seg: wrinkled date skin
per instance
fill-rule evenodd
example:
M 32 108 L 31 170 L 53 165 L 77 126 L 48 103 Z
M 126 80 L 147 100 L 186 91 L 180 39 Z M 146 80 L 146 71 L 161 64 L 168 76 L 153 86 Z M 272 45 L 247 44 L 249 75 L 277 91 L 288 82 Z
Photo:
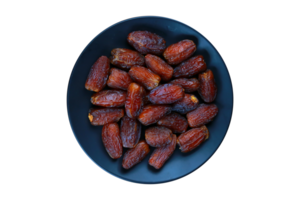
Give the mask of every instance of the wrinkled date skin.
M 142 86 L 139 85 L 135 83 L 131 83 L 128 88 L 127 93 L 125 105 L 125 110 L 128 117 L 133 118 L 137 118 L 141 112 L 143 108 L 144 103 L 144 99 L 145 91 Z
M 174 70 L 173 77 L 176 78 L 188 78 L 197 75 L 201 72 L 205 71 L 207 68 L 206 64 L 202 55 L 198 55 L 198 56 L 193 57 L 177 66 Z
M 173 80 L 170 83 L 181 85 L 187 93 L 193 92 L 197 91 L 200 87 L 200 81 L 195 78 L 188 79 L 186 78 L 181 78 Z
M 121 119 L 121 136 L 123 147 L 127 148 L 131 148 L 135 147 L 139 140 L 141 135 L 141 124 L 138 120 L 130 118 L 131 117 L 125 116 Z
M 206 126 L 202 126 L 199 128 L 195 128 L 183 133 L 179 136 L 177 140 L 177 144 L 179 145 L 182 152 L 185 153 L 191 151 L 197 147 L 202 143 L 209 138 L 209 132 Z
M 142 124 L 146 126 L 152 124 L 156 123 L 159 120 L 163 117 L 171 112 L 171 106 L 167 105 L 150 105 L 152 104 L 145 106 L 138 118 L 138 119 Z
M 86 81 L 85 83 L 85 87 L 86 89 L 91 91 L 98 92 L 102 90 L 105 87 L 108 76 L 110 66 L 109 59 L 105 56 L 101 56 L 92 66 Z
M 106 150 L 111 158 L 116 159 L 121 157 L 123 152 L 122 143 L 120 135 L 119 125 L 116 123 L 110 123 L 105 125 L 104 125 L 102 129 L 102 140 Z
M 198 107 L 199 103 L 198 98 L 197 100 L 196 96 L 189 94 L 185 94 L 183 99 L 173 104 L 172 108 L 172 112 L 173 111 L 177 112 L 181 114 L 186 114 L 186 113 L 195 109 Z
M 147 90 L 151 90 L 158 86 L 161 79 L 160 76 L 159 76 L 151 71 L 151 70 L 141 66 L 134 66 L 130 69 L 129 74 L 132 80 L 144 86 Z
M 216 105 L 214 104 L 200 104 L 200 106 L 196 109 L 192 111 L 187 114 L 187 119 L 190 127 L 194 128 L 195 127 L 199 127 L 208 123 L 212 121 L 215 116 L 217 115 L 218 111 L 218 109 Z
M 175 133 L 182 133 L 186 131 L 188 127 L 188 123 L 185 117 L 184 117 L 177 113 L 173 112 L 171 114 L 167 115 L 161 119 L 157 122 L 158 125 L 166 127 L 170 129 Z
M 125 71 L 114 68 L 111 68 L 109 77 L 107 82 L 107 86 L 111 88 L 124 90 L 128 90 L 127 89 L 129 85 L 132 81 L 129 74 L 126 72 Z
M 164 58 L 166 59 L 168 63 L 172 65 L 176 65 L 187 59 L 196 51 L 196 47 L 195 43 L 191 40 L 186 39 L 174 44 L 173 44 L 166 48 L 166 49 L 163 54 Z
M 124 109 L 120 108 L 101 108 L 95 109 L 97 108 L 91 108 L 89 112 L 88 117 L 92 125 L 97 126 L 103 125 L 114 122 L 118 122 L 124 115 Z
M 173 72 L 173 68 L 169 65 L 162 59 L 157 56 L 149 54 L 148 53 L 145 57 L 145 62 L 147 67 L 153 71 L 155 73 L 160 76 L 162 80 L 166 82 L 170 80 L 172 78 Z
M 204 102 L 209 103 L 213 102 L 215 100 L 217 93 L 217 87 L 215 81 L 214 76 L 211 70 L 207 70 L 207 71 L 201 74 L 199 74 L 200 87 L 198 90 L 200 96 L 203 100 Z
M 145 131 L 145 139 L 148 144 L 153 147 L 160 147 L 164 146 L 168 144 L 172 141 L 172 131 L 169 129 L 165 127 L 160 126 L 157 126 L 149 128 Z
M 154 104 L 170 104 L 174 103 L 183 99 L 184 95 L 184 90 L 180 85 L 174 84 L 170 84 L 164 84 L 159 86 L 152 90 L 151 91 L 149 95 L 149 100 Z
M 172 134 L 172 140 L 168 145 L 158 148 L 155 149 L 151 155 L 150 159 L 149 159 L 148 163 L 156 169 L 160 169 L 171 156 L 173 153 L 176 147 L 176 142 L 177 138 L 175 134 Z
M 144 141 L 140 141 L 134 148 L 128 150 L 124 155 L 122 163 L 123 168 L 128 169 L 129 169 L 135 165 L 141 162 L 147 155 L 150 151 L 149 145 Z
M 137 65 L 144 65 L 145 63 L 144 58 L 142 55 L 135 51 L 129 49 L 121 48 L 116 48 L 111 51 L 111 55 L 112 55 L 110 58 L 111 64 L 112 64 L 120 68 L 127 70 L 131 68 L 132 66 Z
M 160 36 L 154 33 L 152 33 L 148 31 L 133 31 L 135 32 L 131 32 L 128 36 L 127 39 L 130 45 L 134 47 L 136 50 L 142 54 L 148 54 L 148 53 L 157 55 L 161 55 L 165 49 L 166 47 L 166 43 L 164 39 Z
M 117 90 L 104 90 L 106 91 L 101 91 L 92 95 L 91 99 L 91 103 L 98 106 L 109 107 L 121 107 L 125 105 L 126 96 L 126 92 L 125 91 Z

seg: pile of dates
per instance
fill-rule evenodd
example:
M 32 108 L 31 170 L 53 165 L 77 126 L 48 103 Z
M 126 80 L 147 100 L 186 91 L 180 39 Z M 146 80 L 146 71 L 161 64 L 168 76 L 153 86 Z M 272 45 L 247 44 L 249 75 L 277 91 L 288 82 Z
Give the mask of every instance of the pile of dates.
M 196 46 L 193 41 L 186 39 L 166 47 L 166 42 L 160 35 L 146 31 L 133 31 L 127 37 L 128 42 L 136 51 L 123 48 L 116 48 L 111 51 L 111 57 L 101 56 L 92 66 L 85 84 L 85 89 L 96 92 L 91 96 L 91 103 L 97 107 L 90 109 L 88 117 L 92 125 L 103 126 L 102 133 L 102 140 L 107 152 L 112 159 L 119 159 L 123 153 L 123 147 L 129 149 L 123 154 L 122 168 L 128 169 L 142 161 L 150 151 L 150 146 L 155 148 L 148 162 L 153 168 L 160 169 L 173 153 L 177 144 L 182 152 L 188 152 L 194 149 L 209 138 L 209 132 L 205 124 L 211 122 L 218 112 L 217 106 L 211 103 L 216 99 L 217 89 L 212 71 L 208 69 L 202 55 L 192 56 L 196 50 Z M 141 125 L 147 126 L 151 125 L 145 132 L 145 139 L 141 140 Z M 194 93 L 198 92 L 204 103 L 200 103 Z M 110 63 L 115 67 L 110 69 Z M 107 87 L 111 89 L 103 90 Z

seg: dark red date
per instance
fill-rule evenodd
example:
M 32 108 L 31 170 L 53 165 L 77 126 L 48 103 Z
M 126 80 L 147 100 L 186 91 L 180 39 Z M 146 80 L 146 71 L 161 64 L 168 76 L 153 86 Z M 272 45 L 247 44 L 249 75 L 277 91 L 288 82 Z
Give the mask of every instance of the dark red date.
M 185 94 L 183 99 L 173 104 L 172 108 L 172 112 L 173 111 L 177 112 L 181 114 L 186 114 L 186 113 L 195 109 L 198 107 L 199 103 L 198 98 L 197 100 L 196 96 L 189 94 Z
M 157 56 L 149 54 L 148 53 L 145 57 L 145 62 L 147 67 L 153 71 L 155 73 L 160 76 L 163 81 L 168 81 L 172 78 L 173 72 L 173 68 L 169 65 L 162 59 Z
M 169 129 L 165 127 L 160 126 L 157 126 L 149 128 L 145 131 L 145 139 L 148 144 L 153 147 L 160 147 L 164 146 L 168 144 L 172 141 L 172 131 Z
M 106 91 L 101 91 L 92 95 L 91 99 L 91 103 L 98 106 L 109 107 L 121 107 L 125 105 L 126 96 L 126 92 L 119 90 L 104 90 Z
M 144 141 L 140 141 L 134 148 L 130 149 L 124 154 L 122 164 L 123 168 L 128 169 L 129 169 L 135 165 L 139 163 L 147 156 L 150 151 L 149 145 Z
M 203 57 L 202 55 L 198 55 L 198 56 L 193 57 L 177 66 L 174 70 L 173 77 L 176 78 L 188 78 L 196 75 L 200 73 L 201 72 L 205 71 L 207 67 Z
M 152 124 L 156 123 L 159 120 L 163 117 L 171 112 L 171 106 L 165 105 L 148 105 L 146 106 L 145 106 L 138 118 L 138 119 L 142 124 L 146 126 Z
M 114 122 L 118 122 L 124 115 L 124 109 L 118 108 L 91 108 L 89 112 L 88 117 L 92 125 L 97 126 L 103 125 Z
M 129 74 L 132 80 L 144 86 L 147 90 L 151 90 L 159 85 L 160 80 L 161 80 L 160 76 L 159 76 L 151 71 L 151 70 L 141 66 L 135 66 L 130 69 Z
M 218 109 L 216 105 L 214 104 L 200 104 L 200 106 L 187 114 L 187 119 L 190 127 L 199 127 L 208 123 L 212 121 L 215 116 L 217 115 L 218 111 Z
M 157 55 L 161 55 L 165 49 L 166 47 L 166 43 L 164 39 L 160 36 L 154 33 L 152 33 L 148 31 L 133 31 L 135 32 L 131 32 L 128 36 L 127 39 L 130 45 L 134 47 L 137 51 L 143 54 L 148 54 L 148 53 Z
M 185 117 L 184 117 L 177 113 L 173 112 L 171 114 L 167 115 L 159 120 L 157 123 L 158 125 L 163 126 L 164 126 L 170 129 L 175 133 L 182 133 L 186 131 L 188 127 L 188 123 Z
M 200 96 L 203 100 L 204 102 L 209 103 L 213 102 L 215 100 L 217 93 L 217 87 L 215 81 L 214 76 L 211 70 L 207 70 L 207 71 L 201 74 L 199 74 L 200 87 L 198 91 Z
M 110 66 L 109 59 L 105 56 L 101 56 L 92 66 L 86 81 L 85 83 L 85 87 L 86 89 L 91 91 L 98 92 L 102 90 L 105 87 L 108 76 Z
M 111 68 L 109 77 L 107 82 L 107 86 L 111 88 L 119 89 L 123 90 L 127 90 L 127 89 L 129 85 L 132 81 L 128 73 L 122 70 L 120 70 L 115 68 Z
M 120 68 L 127 70 L 131 68 L 132 66 L 137 65 L 144 65 L 145 63 L 144 57 L 139 53 L 135 51 L 129 49 L 121 48 L 116 48 L 111 51 L 111 55 L 112 55 L 110 58 L 111 64 L 112 64 Z
M 180 79 L 176 79 L 170 82 L 170 83 L 175 84 L 181 85 L 187 93 L 193 92 L 197 91 L 200 87 L 200 82 L 195 78 L 188 79 L 186 78 L 178 78 Z
M 106 150 L 111 158 L 116 159 L 121 157 L 122 155 L 123 150 L 122 147 L 122 142 L 121 140 L 119 127 L 117 123 L 110 123 L 105 125 L 104 125 L 102 129 L 102 140 Z
M 131 83 L 128 88 L 125 105 L 125 110 L 128 117 L 133 118 L 137 118 L 142 110 L 144 103 L 144 98 L 145 92 L 142 86 L 139 85 L 135 83 Z
M 176 65 L 189 58 L 196 50 L 196 46 L 194 42 L 186 39 L 171 45 L 168 47 L 166 49 L 163 54 L 164 58 L 166 59 L 168 63 L 172 65 Z
M 123 147 L 128 148 L 133 148 L 138 142 L 140 138 L 141 134 L 141 126 L 140 122 L 127 116 L 124 116 L 121 120 L 121 136 Z
M 184 92 L 183 88 L 179 85 L 173 84 L 165 84 L 161 85 L 152 90 L 151 91 L 149 95 L 149 100 L 154 104 L 171 104 L 181 100 L 184 96 Z

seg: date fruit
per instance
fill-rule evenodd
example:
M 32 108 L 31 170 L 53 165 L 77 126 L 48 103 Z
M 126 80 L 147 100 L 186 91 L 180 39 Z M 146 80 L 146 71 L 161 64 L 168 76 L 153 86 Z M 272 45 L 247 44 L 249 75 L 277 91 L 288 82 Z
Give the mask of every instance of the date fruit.
M 188 123 L 185 117 L 184 117 L 177 113 L 173 112 L 171 114 L 167 115 L 159 120 L 157 123 L 158 125 L 166 127 L 170 129 L 175 133 L 182 133 L 186 131 L 188 127 Z
M 145 92 L 142 86 L 139 85 L 135 83 L 131 83 L 128 88 L 127 93 L 125 105 L 125 110 L 128 117 L 133 118 L 137 118 L 142 110 L 144 103 L 144 98 Z
M 149 54 L 148 53 L 145 57 L 145 62 L 147 67 L 153 71 L 155 73 L 160 76 L 162 80 L 167 82 L 168 81 L 172 78 L 173 72 L 173 68 L 169 65 L 162 59 L 157 56 Z
M 172 140 L 168 145 L 158 148 L 155 149 L 151 155 L 151 156 L 148 162 L 149 164 L 150 165 L 157 169 L 160 169 L 171 156 L 173 153 L 176 147 L 176 144 L 177 138 L 175 134 L 172 134 Z
M 104 125 L 102 129 L 102 140 L 105 148 L 111 158 L 116 159 L 121 157 L 123 152 L 122 143 L 120 135 L 119 125 L 116 123 L 110 123 L 105 125 Z
M 166 59 L 168 63 L 172 65 L 176 65 L 187 59 L 196 51 L 196 47 L 195 43 L 191 40 L 186 39 L 171 45 L 168 47 L 166 49 L 163 54 L 164 58 Z
M 142 124 L 146 126 L 152 124 L 156 123 L 159 120 L 163 117 L 171 112 L 171 106 L 167 105 L 153 105 L 149 104 L 151 105 L 146 105 L 139 116 L 138 119 Z
M 169 129 L 165 127 L 160 126 L 156 126 L 154 127 L 153 127 L 146 129 L 145 134 L 145 139 L 148 144 L 153 147 L 160 147 L 164 146 L 168 144 L 172 141 L 172 131 Z
M 204 125 L 198 128 L 194 128 L 180 135 L 177 140 L 177 144 L 179 145 L 182 152 L 185 153 L 190 151 L 194 149 L 200 145 L 202 143 L 209 138 L 209 132 L 206 126 Z
M 88 117 L 92 125 L 97 126 L 103 125 L 114 122 L 118 122 L 124 115 L 124 109 L 120 108 L 91 108 L 89 112 Z
M 152 90 L 151 91 L 149 95 L 149 100 L 154 104 L 170 104 L 174 103 L 183 99 L 184 95 L 184 90 L 180 85 L 174 84 L 170 84 L 164 84 L 159 86 Z
M 144 65 L 145 63 L 144 57 L 139 53 L 135 51 L 129 49 L 121 48 L 116 48 L 111 51 L 111 55 L 112 55 L 110 58 L 111 64 L 112 64 L 120 68 L 127 70 L 131 68 L 132 66 L 137 65 Z
M 139 140 L 141 135 L 141 123 L 135 119 L 133 119 L 127 116 L 124 116 L 121 120 L 121 136 L 123 147 L 127 148 L 131 148 L 135 147 Z
M 195 109 L 198 107 L 199 103 L 198 98 L 197 100 L 196 96 L 189 94 L 185 94 L 183 99 L 173 104 L 172 108 L 172 112 L 173 111 L 177 112 L 181 114 L 186 114 L 186 113 Z
M 114 68 L 111 68 L 109 77 L 107 82 L 107 86 L 111 88 L 124 90 L 128 90 L 127 89 L 129 85 L 132 81 L 129 74 L 126 72 L 125 71 Z
M 161 80 L 160 76 L 159 76 L 151 71 L 151 70 L 141 66 L 134 66 L 130 69 L 129 74 L 132 80 L 144 86 L 147 90 L 151 90 L 159 85 L 160 80 Z
M 134 148 L 128 150 L 124 155 L 122 163 L 123 168 L 128 169 L 141 162 L 147 155 L 150 151 L 149 145 L 144 141 L 140 141 Z
M 186 78 L 178 78 L 180 79 L 176 79 L 170 82 L 170 83 L 175 84 L 181 85 L 185 91 L 186 92 L 188 93 L 197 91 L 198 90 L 200 86 L 200 82 L 195 78 L 188 79 Z
M 198 92 L 200 96 L 203 100 L 204 102 L 209 103 L 213 102 L 215 100 L 217 93 L 217 87 L 215 81 L 214 76 L 211 70 L 207 70 L 207 71 L 201 74 L 199 74 L 200 87 L 198 90 Z
M 104 90 L 106 91 L 101 91 L 92 95 L 91 99 L 91 103 L 98 106 L 109 107 L 121 107 L 125 105 L 126 96 L 126 92 L 125 91 L 117 90 Z
M 91 91 L 98 92 L 102 90 L 105 87 L 108 76 L 110 66 L 109 59 L 105 56 L 101 56 L 101 57 L 97 59 L 97 61 L 93 64 L 89 73 L 87 79 L 85 83 L 85 87 L 86 89 Z
M 208 123 L 212 121 L 215 116 L 217 115 L 218 111 L 218 109 L 216 105 L 214 104 L 200 104 L 199 107 L 192 111 L 187 114 L 187 119 L 190 127 L 194 128 L 195 127 L 199 127 Z
M 206 70 L 207 68 L 206 64 L 202 55 L 198 55 L 198 56 L 193 57 L 177 66 L 174 70 L 173 77 L 176 78 L 188 78 L 196 75 Z
M 128 36 L 127 39 L 130 45 L 134 47 L 136 50 L 142 54 L 148 54 L 148 53 L 157 55 L 161 55 L 165 49 L 166 47 L 166 43 L 164 39 L 160 36 L 154 33 L 152 33 L 148 31 L 133 31 L 135 32 L 131 32 Z

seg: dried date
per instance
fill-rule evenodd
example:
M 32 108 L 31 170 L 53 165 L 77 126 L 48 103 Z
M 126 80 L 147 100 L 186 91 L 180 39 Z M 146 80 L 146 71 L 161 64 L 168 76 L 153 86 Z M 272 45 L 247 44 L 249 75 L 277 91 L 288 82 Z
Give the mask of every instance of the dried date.
M 147 155 L 150 151 L 149 145 L 144 141 L 140 141 L 134 148 L 128 150 L 124 155 L 122 163 L 123 168 L 128 169 L 129 169 L 135 165 L 141 162 Z
M 88 117 L 92 125 L 96 126 L 103 125 L 114 122 L 118 122 L 124 115 L 124 109 L 118 108 L 91 108 L 89 112 Z
M 188 78 L 196 75 L 206 70 L 207 68 L 206 64 L 202 55 L 198 55 L 198 56 L 193 57 L 177 66 L 174 70 L 173 77 L 176 78 Z
M 185 91 L 186 92 L 188 93 L 197 91 L 198 90 L 200 86 L 200 81 L 195 78 L 189 78 L 191 79 L 183 78 L 178 78 L 180 79 L 176 79 L 170 82 L 170 83 L 175 84 L 181 85 Z
M 166 82 L 170 80 L 172 78 L 173 72 L 173 68 L 169 65 L 162 59 L 157 56 L 149 54 L 148 53 L 145 57 L 145 62 L 147 67 L 153 71 L 155 73 L 160 76 L 162 80 Z
M 138 119 L 142 124 L 146 126 L 152 124 L 156 123 L 159 120 L 163 117 L 171 112 L 171 106 L 165 105 L 150 105 L 152 104 L 145 106 L 138 118 Z
M 199 74 L 200 87 L 198 90 L 200 96 L 203 100 L 204 102 L 209 103 L 213 102 L 215 100 L 217 93 L 217 87 L 215 81 L 214 76 L 211 70 L 207 70 L 207 71 L 201 74 Z
M 145 63 L 144 57 L 139 53 L 135 51 L 129 49 L 121 48 L 116 48 L 111 51 L 111 55 L 112 55 L 110 58 L 111 64 L 112 64 L 120 68 L 127 70 L 131 68 L 132 66 L 137 65 L 144 65 Z
M 172 108 L 172 112 L 173 111 L 177 112 L 181 114 L 186 114 L 186 113 L 195 109 L 198 107 L 199 103 L 198 98 L 197 100 L 196 96 L 189 94 L 185 94 L 183 99 L 173 104 Z
M 199 128 L 194 128 L 180 135 L 177 140 L 177 144 L 180 146 L 180 150 L 184 153 L 188 152 L 193 150 L 206 140 L 209 138 L 209 132 L 206 126 L 204 125 Z
M 163 54 L 164 58 L 166 59 L 169 64 L 174 65 L 178 64 L 187 59 L 196 51 L 196 47 L 195 43 L 191 40 L 186 39 L 171 45 L 168 47 L 166 49 Z
M 192 111 L 187 114 L 187 119 L 190 127 L 194 128 L 195 127 L 199 127 L 208 123 L 212 121 L 215 116 L 217 115 L 218 111 L 218 109 L 216 105 L 214 104 L 200 104 L 199 107 Z
M 123 147 L 128 148 L 133 148 L 138 142 L 140 138 L 141 134 L 141 124 L 138 120 L 130 118 L 131 117 L 125 116 L 121 119 L 121 136 Z
M 104 90 L 106 91 L 101 91 L 92 95 L 91 99 L 91 103 L 98 106 L 109 107 L 121 107 L 125 105 L 126 96 L 126 92 L 119 90 Z
M 158 86 L 161 79 L 160 76 L 159 76 L 151 71 L 151 70 L 141 66 L 134 66 L 130 69 L 129 74 L 132 80 L 144 86 L 147 90 L 151 90 Z
M 131 46 L 132 46 L 139 52 L 143 54 L 148 54 L 148 53 L 157 55 L 161 55 L 165 49 L 166 47 L 166 43 L 164 39 L 160 36 L 154 33 L 152 33 L 148 31 L 136 31 L 132 32 L 128 35 L 127 40 Z
M 181 100 L 182 99 L 183 99 L 184 94 L 184 90 L 180 85 L 174 84 L 170 84 L 170 83 L 168 84 L 164 84 L 159 86 L 152 90 L 151 91 L 149 95 L 149 100 L 154 104 L 171 104 Z
M 111 68 L 109 77 L 107 82 L 107 86 L 111 88 L 126 90 L 128 90 L 127 89 L 129 85 L 132 81 L 129 74 L 126 72 L 125 71 L 114 68 Z
M 145 92 L 142 86 L 139 85 L 135 83 L 131 83 L 128 88 L 127 93 L 125 105 L 125 110 L 128 117 L 133 118 L 137 118 L 142 110 L 144 103 L 144 98 Z
M 122 146 L 122 142 L 121 140 L 119 127 L 117 123 L 110 123 L 105 125 L 104 125 L 102 129 L 102 140 L 105 148 L 111 158 L 116 159 L 121 157 L 122 155 L 123 150 Z
M 172 140 L 168 145 L 158 148 L 155 149 L 151 155 L 151 156 L 148 162 L 149 164 L 150 165 L 157 169 L 160 169 L 171 156 L 173 153 L 176 147 L 176 142 L 177 138 L 175 134 L 172 134 Z
M 188 127 L 188 123 L 185 117 L 184 117 L 177 113 L 173 112 L 171 114 L 167 115 L 159 120 L 157 123 L 158 125 L 163 126 L 164 126 L 170 129 L 175 133 L 182 133 L 186 131 Z
M 172 131 L 169 129 L 165 127 L 159 126 L 156 126 L 146 129 L 145 134 L 145 139 L 148 144 L 153 147 L 160 147 L 164 146 L 168 144 L 172 141 Z
M 85 83 L 85 87 L 86 89 L 91 91 L 98 92 L 102 90 L 105 87 L 108 76 L 110 66 L 109 59 L 105 56 L 101 56 L 101 57 L 97 59 L 97 61 L 93 64 L 89 73 L 87 79 Z

